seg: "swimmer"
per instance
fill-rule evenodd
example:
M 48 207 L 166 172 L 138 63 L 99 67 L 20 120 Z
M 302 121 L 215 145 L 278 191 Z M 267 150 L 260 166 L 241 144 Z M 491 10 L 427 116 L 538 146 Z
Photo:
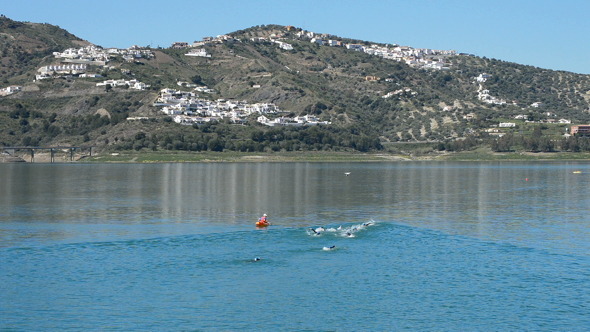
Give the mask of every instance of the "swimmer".
M 317 229 L 311 228 L 309 229 L 314 233 L 311 235 L 317 236 L 321 235 L 321 232 L 316 230 Z
M 256 262 L 261 260 L 261 258 L 260 257 L 256 257 L 256 259 L 255 257 L 253 261 Z
M 326 251 L 333 250 L 337 247 L 334 245 L 333 245 L 329 247 L 323 247 L 323 250 Z

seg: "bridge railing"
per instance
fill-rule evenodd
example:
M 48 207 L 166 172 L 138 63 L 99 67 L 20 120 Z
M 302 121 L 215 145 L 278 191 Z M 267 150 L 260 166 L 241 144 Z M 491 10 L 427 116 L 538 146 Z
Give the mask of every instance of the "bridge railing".
M 70 161 L 73 161 L 75 152 L 77 151 L 81 153 L 87 150 L 90 156 L 92 156 L 94 146 L 64 146 L 42 147 L 37 146 L 33 147 L 29 146 L 0 146 L 0 152 L 5 152 L 14 157 L 17 151 L 28 150 L 30 154 L 30 162 L 34 162 L 35 154 L 36 151 L 50 151 L 50 161 L 51 163 L 55 162 L 55 156 L 56 152 L 61 151 L 68 151 L 69 153 Z

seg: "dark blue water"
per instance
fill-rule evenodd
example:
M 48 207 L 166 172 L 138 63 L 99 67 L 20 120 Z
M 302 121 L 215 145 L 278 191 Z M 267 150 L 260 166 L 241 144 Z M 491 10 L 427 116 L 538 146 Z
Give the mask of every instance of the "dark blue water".
M 590 324 L 589 198 L 580 192 L 589 185 L 590 164 L 465 164 L 411 163 L 389 164 L 300 164 L 80 165 L 0 165 L 6 177 L 0 187 L 0 330 L 262 330 L 357 331 L 361 330 L 480 331 L 587 331 Z M 262 212 L 268 212 L 275 225 L 265 229 L 254 229 L 253 223 Z M 323 226 L 319 235 L 309 229 Z

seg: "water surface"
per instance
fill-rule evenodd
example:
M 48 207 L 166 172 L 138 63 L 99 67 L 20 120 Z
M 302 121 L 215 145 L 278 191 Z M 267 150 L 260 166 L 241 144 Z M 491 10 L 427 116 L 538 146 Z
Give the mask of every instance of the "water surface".
M 392 163 L 120 164 L 2 164 L 0 173 L 0 329 L 31 330 L 336 330 L 340 331 L 373 330 L 554 330 L 585 331 L 590 324 L 590 200 L 584 191 L 590 184 L 590 163 L 462 163 Z M 264 212 L 275 225 L 257 231 L 252 223 Z M 317 235 L 308 229 L 321 226 L 329 230 Z

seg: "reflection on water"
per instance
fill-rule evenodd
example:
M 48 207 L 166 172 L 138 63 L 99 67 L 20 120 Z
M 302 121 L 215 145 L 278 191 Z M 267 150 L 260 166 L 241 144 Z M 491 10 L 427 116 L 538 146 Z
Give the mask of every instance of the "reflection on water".
M 157 234 L 192 232 L 205 226 L 234 227 L 248 227 L 263 213 L 268 213 L 272 221 L 281 226 L 298 226 L 378 220 L 441 230 L 452 233 L 536 246 L 553 246 L 560 249 L 587 252 L 590 247 L 588 208 L 590 201 L 585 191 L 590 181 L 590 165 L 586 163 L 448 163 L 417 162 L 413 163 L 251 163 L 163 164 L 2 164 L 0 190 L 0 239 L 3 244 L 44 239 L 76 237 L 85 232 L 111 235 L 141 233 Z
M 59 330 L 305 330 L 512 331 L 586 331 L 588 324 L 590 245 L 587 188 L 589 184 L 590 164 L 570 163 L 403 163 L 124 164 L 50 164 L 0 165 L 0 330 L 36 331 Z M 261 213 L 268 213 L 275 225 L 260 231 L 252 225 Z

